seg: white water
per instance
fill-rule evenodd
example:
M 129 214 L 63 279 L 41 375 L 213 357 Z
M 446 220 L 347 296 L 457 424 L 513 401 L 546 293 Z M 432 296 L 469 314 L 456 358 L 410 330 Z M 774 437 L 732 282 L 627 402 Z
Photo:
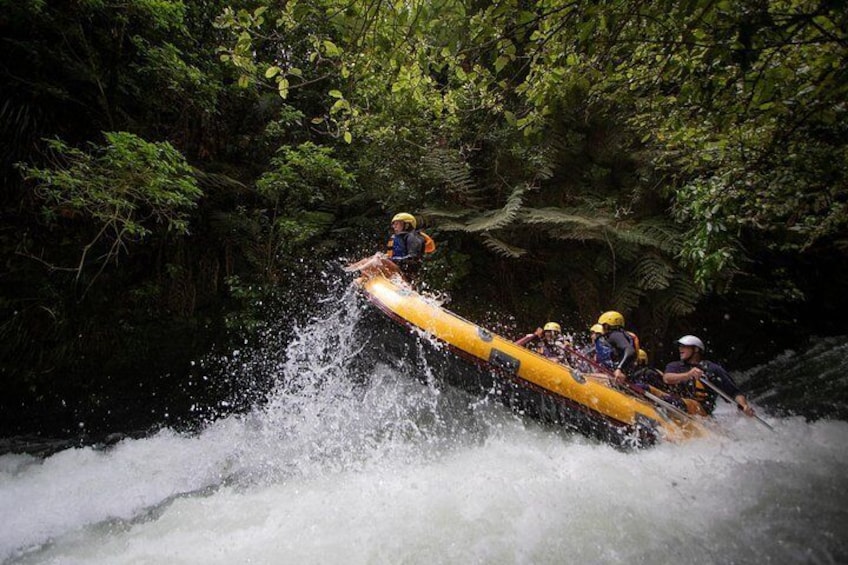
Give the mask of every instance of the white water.
M 575 434 L 519 419 L 502 408 L 455 391 L 419 384 L 407 363 L 374 363 L 363 378 L 353 378 L 350 362 L 358 353 L 353 331 L 359 308 L 348 294 L 332 315 L 301 332 L 307 337 L 289 346 L 286 364 L 275 369 L 280 382 L 270 404 L 247 415 L 226 418 L 191 436 L 165 431 L 144 439 L 126 439 L 108 450 L 68 449 L 43 459 L 21 455 L 0 456 L 0 561 L 19 563 L 645 563 L 848 563 L 848 423 L 840 421 L 805 422 L 802 418 L 773 419 L 774 433 L 729 411 L 723 418 L 728 435 L 625 453 Z

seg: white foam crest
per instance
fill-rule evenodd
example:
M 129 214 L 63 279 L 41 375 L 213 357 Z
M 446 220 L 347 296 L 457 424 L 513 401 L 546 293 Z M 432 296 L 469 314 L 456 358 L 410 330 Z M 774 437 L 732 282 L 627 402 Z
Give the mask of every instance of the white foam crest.
M 117 520 L 131 521 L 175 498 L 229 483 L 239 488 L 258 483 L 299 480 L 380 464 L 392 459 L 417 460 L 452 438 L 443 433 L 443 418 L 439 413 L 442 394 L 434 387 L 422 387 L 400 359 L 388 364 L 378 363 L 359 369 L 359 375 L 351 367 L 362 347 L 357 325 L 363 305 L 349 289 L 339 298 L 325 299 L 325 312 L 298 330 L 298 336 L 286 348 L 285 361 L 272 368 L 277 384 L 267 404 L 249 414 L 216 421 L 197 435 L 181 435 L 167 429 L 148 439 L 125 440 L 105 451 L 91 448 L 69 449 L 42 460 L 30 456 L 10 455 L 0 457 L 0 512 L 9 517 L 0 533 L 0 561 L 78 529 Z M 15 510 L 26 500 L 26 512 Z
M 4 523 L 0 533 L 0 560 L 7 558 L 19 550 L 39 545 L 50 539 L 85 525 L 112 519 L 129 519 L 169 498 L 220 484 L 231 471 L 234 461 L 234 446 L 242 442 L 245 429 L 235 417 L 215 423 L 201 435 L 185 437 L 167 429 L 143 440 L 124 440 L 105 452 L 90 447 L 69 449 L 55 454 L 39 462 L 29 461 L 14 472 L 0 474 L 0 512 Z M 7 455 L 0 457 L 0 467 L 6 468 L 21 456 Z
M 319 563 L 590 562 L 620 563 L 843 561 L 848 560 L 848 542 L 839 528 L 848 521 L 848 490 L 843 470 L 848 462 L 848 422 L 806 422 L 799 418 L 770 419 L 775 433 L 729 409 L 719 415 L 727 434 L 628 454 L 569 433 L 517 419 L 504 408 L 440 387 L 422 359 L 363 359 L 360 350 L 371 336 L 359 334 L 363 304 L 350 291 L 324 300 L 325 312 L 302 327 L 272 370 L 277 384 L 266 404 L 247 415 L 220 420 L 192 437 L 166 430 L 146 439 L 124 440 L 109 450 L 71 449 L 44 459 L 9 455 L 0 457 L 0 561 L 11 558 L 22 563 Z
M 358 325 L 363 307 L 367 307 L 350 289 L 339 298 L 330 302 L 331 308 L 296 331 L 297 337 L 287 346 L 286 359 L 275 376 L 276 386 L 266 405 L 249 419 L 259 432 L 244 459 L 261 460 L 261 464 L 250 471 L 254 479 L 277 480 L 285 477 L 308 476 L 371 464 L 389 458 L 419 458 L 445 440 L 443 412 L 471 411 L 468 398 L 457 392 L 444 399 L 426 365 L 413 367 L 404 359 L 362 359 L 363 340 L 376 339 Z M 429 380 L 429 386 L 421 387 L 421 378 Z
M 207 496 L 176 499 L 156 519 L 132 524 L 104 524 L 69 535 L 22 562 L 111 564 L 149 562 L 188 563 L 453 563 L 460 562 L 537 563 L 587 562 L 624 563 L 844 561 L 848 545 L 840 530 L 845 521 L 848 502 L 842 470 L 848 461 L 848 423 L 781 420 L 774 435 L 740 419 L 736 440 L 717 437 L 627 454 L 576 436 L 564 436 L 510 419 L 484 442 L 425 461 L 390 460 L 374 466 L 243 488 L 225 487 Z

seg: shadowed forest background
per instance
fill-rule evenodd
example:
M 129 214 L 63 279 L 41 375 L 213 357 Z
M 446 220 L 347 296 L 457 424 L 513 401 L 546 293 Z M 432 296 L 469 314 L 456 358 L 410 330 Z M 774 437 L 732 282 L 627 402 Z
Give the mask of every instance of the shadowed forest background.
M 404 210 L 417 215 L 440 246 L 426 268 L 429 287 L 451 293 L 450 309 L 513 338 L 550 319 L 582 332 L 607 308 L 621 311 L 657 366 L 669 361 L 677 335 L 695 332 L 706 339 L 715 359 L 735 369 L 751 367 L 788 348 L 802 349 L 818 337 L 845 334 L 848 239 L 848 119 L 848 7 L 844 1 L 575 1 L 548 0 L 367 2 L 332 0 L 253 2 L 142 0 L 0 1 L 0 159 L 2 163 L 0 309 L 0 435 L 35 432 L 62 435 L 123 431 L 184 422 L 219 409 L 236 410 L 262 399 L 263 382 L 247 382 L 219 361 L 271 324 L 282 335 L 314 310 L 310 302 L 341 275 L 338 265 L 383 248 L 392 214 Z

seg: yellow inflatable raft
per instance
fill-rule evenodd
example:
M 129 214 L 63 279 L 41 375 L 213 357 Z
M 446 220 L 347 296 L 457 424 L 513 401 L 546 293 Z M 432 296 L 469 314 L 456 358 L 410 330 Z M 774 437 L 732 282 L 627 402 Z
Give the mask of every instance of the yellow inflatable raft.
M 480 389 L 497 395 L 501 401 L 516 410 L 549 422 L 570 426 L 614 444 L 625 446 L 642 446 L 652 444 L 659 440 L 676 441 L 705 433 L 705 428 L 694 419 L 659 402 L 655 403 L 581 374 L 499 336 L 443 308 L 434 300 L 415 292 L 400 276 L 395 265 L 379 254 L 350 266 L 347 271 L 361 271 L 361 277 L 356 281 L 369 301 L 392 319 L 407 327 L 417 329 L 436 342 L 442 351 L 446 347 L 455 355 L 476 366 L 478 374 L 474 376 L 447 375 L 447 380 L 469 389 Z

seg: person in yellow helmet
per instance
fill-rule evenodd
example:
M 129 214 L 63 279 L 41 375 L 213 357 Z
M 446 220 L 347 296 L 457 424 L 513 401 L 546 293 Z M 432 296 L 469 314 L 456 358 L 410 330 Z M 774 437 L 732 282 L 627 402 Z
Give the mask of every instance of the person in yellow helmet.
M 568 351 L 570 345 L 562 334 L 561 325 L 556 322 L 547 322 L 543 327 L 539 327 L 534 331 L 517 340 L 516 344 L 533 350 L 549 359 L 553 360 L 560 363 L 567 363 L 568 359 Z
M 417 225 L 417 219 L 411 214 L 403 212 L 395 214 L 391 221 L 392 233 L 388 242 L 387 256 L 400 268 L 402 273 L 410 280 L 416 277 L 421 267 L 424 250 L 425 239 L 416 231 Z
M 605 338 L 610 347 L 612 366 L 615 378 L 618 382 L 623 383 L 626 379 L 626 375 L 630 370 L 636 360 L 638 348 L 632 335 L 624 330 L 625 321 L 623 315 L 616 311 L 607 311 L 600 315 L 597 322 L 603 329 Z
M 615 367 L 612 360 L 611 347 L 605 338 L 603 325 L 595 323 L 590 329 L 590 342 L 584 353 L 589 359 L 597 364 L 611 370 Z

